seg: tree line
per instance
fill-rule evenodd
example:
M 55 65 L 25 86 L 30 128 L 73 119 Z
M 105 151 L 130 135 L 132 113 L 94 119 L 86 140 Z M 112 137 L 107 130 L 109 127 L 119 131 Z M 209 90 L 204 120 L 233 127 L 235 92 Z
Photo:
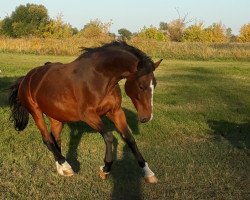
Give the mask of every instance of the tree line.
M 135 34 L 125 28 L 118 29 L 119 36 L 110 33 L 111 22 L 104 23 L 97 19 L 96 20 L 92 20 L 88 23 L 80 30 L 62 21 L 62 15 L 58 15 L 55 19 L 49 17 L 47 8 L 42 5 L 32 4 L 28 4 L 19 6 L 13 11 L 11 15 L 6 17 L 2 20 L 0 20 L 0 35 L 14 38 L 27 37 L 58 38 L 58 39 L 72 37 L 98 38 L 103 37 L 119 37 L 122 39 L 129 40 L 133 38 L 146 39 L 150 39 L 159 41 L 190 42 L 214 42 L 218 43 L 231 42 L 250 42 L 250 23 L 244 24 L 240 29 L 239 35 L 232 35 L 232 28 L 227 28 L 221 23 L 214 23 L 206 28 L 202 22 L 191 24 L 193 25 L 188 26 L 189 23 L 186 19 L 186 17 L 176 19 L 169 22 L 160 22 L 158 28 L 153 26 L 145 27 Z

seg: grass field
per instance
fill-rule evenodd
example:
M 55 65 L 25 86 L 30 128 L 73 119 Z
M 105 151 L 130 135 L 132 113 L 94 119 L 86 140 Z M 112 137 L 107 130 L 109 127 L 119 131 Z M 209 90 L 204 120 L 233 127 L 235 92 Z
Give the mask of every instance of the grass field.
M 156 73 L 158 82 L 154 98 L 154 120 L 145 124 L 137 124 L 136 119 L 136 113 L 128 97 L 123 93 L 123 105 L 126 109 L 128 120 L 140 150 L 159 179 L 159 183 L 152 185 L 144 183 L 141 172 L 129 150 L 114 130 L 114 134 L 117 139 L 114 143 L 114 155 L 116 159 L 113 165 L 111 177 L 106 181 L 100 180 L 98 176 L 99 166 L 103 164 L 104 148 L 104 143 L 100 135 L 94 132 L 82 123 L 70 123 L 64 125 L 62 140 L 62 147 L 63 153 L 78 173 L 74 176 L 68 178 L 62 177 L 57 174 L 53 157 L 43 144 L 40 135 L 31 118 L 25 131 L 19 134 L 14 129 L 9 120 L 10 111 L 7 105 L 6 88 L 19 76 L 24 75 L 30 69 L 47 61 L 70 62 L 74 57 L 28 55 L 4 53 L 0 53 L 0 195 L 0 199 L 132 199 L 183 199 L 220 199 L 231 200 L 250 199 L 250 62 L 183 61 L 165 60 Z M 110 129 L 113 129 L 113 125 L 107 122 Z

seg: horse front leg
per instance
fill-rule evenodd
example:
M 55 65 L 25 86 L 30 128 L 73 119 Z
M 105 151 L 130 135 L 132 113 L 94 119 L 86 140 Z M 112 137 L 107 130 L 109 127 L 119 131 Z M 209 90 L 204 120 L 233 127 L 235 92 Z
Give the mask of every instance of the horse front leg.
M 118 132 L 126 143 L 130 148 L 132 152 L 137 160 L 139 165 L 142 169 L 144 173 L 144 177 L 146 182 L 151 183 L 155 183 L 157 182 L 157 178 L 156 178 L 154 173 L 153 172 L 149 167 L 148 164 L 143 157 L 140 152 L 135 141 L 134 137 L 133 137 L 129 128 L 127 124 L 126 117 L 124 112 L 121 108 L 112 113 L 108 113 L 107 117 L 112 121 L 113 121 L 116 127 Z
M 113 162 L 112 145 L 114 138 L 112 132 L 110 132 L 106 131 L 105 127 L 101 119 L 97 114 L 93 113 L 89 113 L 84 116 L 88 116 L 86 119 L 86 117 L 82 120 L 84 121 L 94 129 L 99 132 L 102 136 L 104 140 L 106 147 L 105 155 L 104 160 L 104 166 L 101 166 L 100 169 L 100 174 L 99 172 L 100 178 L 102 178 L 104 180 L 108 178 L 111 168 Z

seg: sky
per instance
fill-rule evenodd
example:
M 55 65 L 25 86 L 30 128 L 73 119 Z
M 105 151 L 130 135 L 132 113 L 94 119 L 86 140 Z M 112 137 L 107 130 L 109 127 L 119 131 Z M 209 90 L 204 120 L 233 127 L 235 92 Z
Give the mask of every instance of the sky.
M 48 10 L 50 18 L 54 18 L 60 14 L 63 16 L 63 21 L 70 24 L 74 27 L 80 29 L 91 20 L 98 19 L 105 23 L 112 21 L 110 32 L 115 33 L 121 28 L 125 28 L 133 32 L 139 32 L 144 26 L 148 27 L 152 25 L 158 27 L 160 22 L 168 22 L 179 17 L 178 11 L 181 17 L 185 16 L 187 13 L 187 21 L 193 21 L 186 25 L 190 25 L 196 22 L 203 22 L 205 26 L 208 26 L 215 22 L 222 22 L 227 27 L 231 28 L 233 34 L 238 34 L 241 26 L 246 23 L 250 23 L 250 0 L 27 0 L 0 0 L 0 19 L 11 15 L 15 8 L 21 4 L 32 3 L 44 5 Z

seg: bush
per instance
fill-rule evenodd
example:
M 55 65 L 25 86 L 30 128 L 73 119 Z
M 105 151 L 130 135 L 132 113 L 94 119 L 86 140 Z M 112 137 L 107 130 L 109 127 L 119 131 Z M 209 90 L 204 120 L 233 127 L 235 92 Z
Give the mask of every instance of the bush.
M 182 39 L 185 27 L 185 18 L 181 19 L 177 19 L 170 22 L 167 26 L 167 32 L 171 40 L 171 41 L 180 42 L 182 41 Z
M 118 30 L 118 32 L 122 39 L 131 39 L 132 33 L 130 31 L 125 28 L 122 28 Z
M 157 29 L 158 28 L 152 27 L 148 28 L 144 27 L 138 34 L 136 37 L 147 40 L 148 39 L 152 39 L 158 41 L 168 41 L 169 39 L 166 35 Z
M 41 27 L 42 36 L 46 38 L 58 38 L 56 39 L 64 38 L 68 38 L 72 36 L 74 30 L 71 25 L 67 24 L 66 24 L 62 21 L 62 17 L 60 14 L 59 16 L 55 18 L 57 19 L 51 20 L 45 25 Z
M 102 23 L 100 20 L 96 19 L 97 20 L 92 20 L 88 23 L 85 25 L 83 29 L 79 31 L 78 35 L 79 37 L 90 38 L 96 38 L 105 37 L 109 37 L 109 31 L 111 24 L 111 22 L 106 23 Z
M 200 23 L 198 24 L 197 24 L 190 26 L 184 31 L 182 40 L 184 41 L 193 42 L 202 42 L 206 41 L 204 27 L 203 29 L 203 25 L 204 24 Z
M 246 24 L 244 24 L 240 29 L 240 33 L 238 39 L 239 42 L 250 42 L 250 23 Z
M 205 29 L 205 41 L 207 42 L 211 42 L 220 43 L 227 42 L 226 31 L 225 26 L 220 23 L 213 23 L 212 25 Z

